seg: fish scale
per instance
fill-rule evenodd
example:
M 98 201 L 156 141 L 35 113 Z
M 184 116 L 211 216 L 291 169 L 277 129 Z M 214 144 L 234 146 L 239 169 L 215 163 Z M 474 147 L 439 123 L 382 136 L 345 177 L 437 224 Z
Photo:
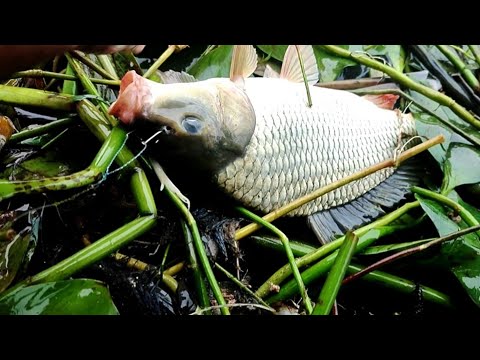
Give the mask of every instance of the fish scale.
M 305 84 L 293 84 L 282 79 L 270 79 L 247 78 L 245 82 L 245 90 L 253 106 L 256 116 L 255 130 L 244 154 L 216 173 L 215 180 L 223 190 L 244 204 L 263 212 L 269 212 L 286 204 L 297 198 L 379 162 L 392 158 L 397 148 L 404 143 L 400 135 L 415 135 L 413 121 L 393 111 L 382 109 L 370 102 L 351 93 L 310 86 L 310 90 L 313 106 L 308 108 Z M 350 202 L 380 184 L 395 171 L 391 168 L 387 168 L 330 192 L 291 212 L 289 216 L 303 216 Z

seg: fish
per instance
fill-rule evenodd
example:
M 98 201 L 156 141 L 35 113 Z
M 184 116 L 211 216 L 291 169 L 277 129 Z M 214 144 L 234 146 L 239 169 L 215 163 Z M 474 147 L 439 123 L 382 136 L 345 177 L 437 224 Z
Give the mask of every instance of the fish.
M 379 162 L 395 157 L 400 149 L 411 146 L 411 140 L 416 134 L 414 119 L 411 114 L 405 114 L 393 108 L 398 96 L 394 95 L 362 97 L 347 91 L 314 86 L 319 80 L 319 72 L 313 49 L 310 45 L 289 45 L 279 74 L 267 65 L 263 77 L 251 77 L 257 66 L 257 53 L 252 45 L 235 45 L 233 52 L 229 78 L 215 78 L 199 81 L 185 72 L 161 72 L 162 84 L 143 78 L 134 71 L 127 72 L 122 80 L 117 100 L 110 106 L 109 113 L 115 116 L 126 126 L 147 122 L 165 130 L 161 141 L 179 161 L 188 161 L 209 175 L 213 183 L 225 193 L 248 208 L 267 213 L 317 189 Z M 404 165 L 397 168 L 386 168 L 328 193 L 290 212 L 289 216 L 306 217 L 308 224 L 323 244 L 336 237 L 384 214 L 386 209 L 398 203 L 408 195 L 410 186 L 419 180 L 415 166 Z M 310 94 L 311 105 L 307 94 L 307 85 Z

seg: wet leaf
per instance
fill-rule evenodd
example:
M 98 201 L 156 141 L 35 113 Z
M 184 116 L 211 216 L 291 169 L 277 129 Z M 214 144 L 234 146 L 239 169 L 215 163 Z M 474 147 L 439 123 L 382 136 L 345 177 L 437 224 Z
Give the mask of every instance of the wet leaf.
M 202 80 L 218 77 L 229 77 L 231 58 L 232 57 L 233 45 L 221 45 L 213 50 L 202 56 L 189 67 L 186 71 L 197 79 Z
M 480 143 L 480 133 L 476 128 L 469 124 L 459 117 L 451 110 L 447 107 L 443 106 L 423 95 L 414 91 L 410 91 L 409 94 L 419 104 L 433 113 L 442 120 L 455 126 L 472 138 L 477 139 Z M 429 114 L 425 114 L 426 117 L 430 116 L 429 125 L 435 124 L 445 129 L 446 140 L 442 147 L 446 150 L 448 147 L 450 142 L 457 142 L 471 144 L 471 142 L 463 136 L 455 132 L 437 119 Z M 412 105 L 409 110 L 415 115 L 422 114 L 425 112 L 414 105 Z M 437 146 L 433 148 L 439 148 Z M 443 163 L 442 159 L 441 163 Z
M 289 45 L 255 45 L 268 56 L 270 56 L 275 59 L 281 62 L 283 61 L 283 58 L 288 46 Z
M 471 233 L 450 241 L 446 242 L 441 245 L 441 252 L 443 262 L 447 263 L 450 269 L 462 285 L 472 300 L 480 307 L 480 239 L 476 233 Z M 467 227 L 463 222 L 457 223 L 450 219 L 449 214 L 451 211 L 433 200 L 425 199 L 417 195 L 416 196 L 422 207 L 434 224 L 440 236 L 444 236 Z
M 63 161 L 58 160 L 58 154 L 52 150 L 43 155 L 23 161 L 22 156 L 16 161 L 12 157 L 13 162 L 4 172 L 0 174 L 0 178 L 12 180 L 27 180 L 47 178 L 50 177 L 67 175 L 72 172 L 71 167 Z M 33 153 L 28 151 L 27 155 L 31 155 Z
M 384 55 L 387 57 L 389 65 L 393 67 L 398 71 L 403 72 L 405 64 L 405 51 L 401 45 L 364 45 L 363 50 L 374 56 L 380 55 Z
M 0 299 L 0 314 L 19 315 L 118 315 L 118 311 L 110 296 L 108 289 L 102 283 L 98 281 L 87 279 L 75 279 L 28 286 L 15 291 L 5 296 Z
M 40 217 L 37 212 L 31 210 L 27 204 L 25 207 L 14 211 L 2 212 L 0 222 L 2 222 L 0 229 L 0 294 L 12 283 L 18 273 L 21 272 L 21 268 L 26 266 L 33 254 L 33 250 L 36 244 L 38 236 L 38 229 L 40 221 Z M 19 223 L 19 216 L 26 215 L 23 219 L 27 220 L 25 226 L 18 231 Z
M 432 156 L 439 164 L 442 168 L 446 158 L 446 153 L 451 143 L 458 143 L 471 144 L 470 142 L 439 121 L 436 117 L 420 111 L 415 111 L 414 106 L 410 107 L 416 123 L 417 135 L 427 138 L 432 138 L 438 135 L 443 135 L 445 139 L 444 143 L 432 147 L 428 150 Z
M 356 65 L 355 61 L 335 56 L 323 50 L 318 46 L 312 45 L 317 62 L 320 74 L 320 81 L 324 82 L 336 80 L 346 67 Z M 288 45 L 257 45 L 257 47 L 263 51 L 267 56 L 271 55 L 275 60 L 282 61 Z M 342 48 L 347 48 L 352 51 L 361 50 L 361 46 L 347 46 L 343 45 Z
M 444 181 L 442 185 L 442 192 L 448 194 L 450 191 L 458 186 L 466 184 L 472 184 L 480 182 L 480 151 L 474 147 L 469 145 L 452 143 L 448 149 L 444 166 Z

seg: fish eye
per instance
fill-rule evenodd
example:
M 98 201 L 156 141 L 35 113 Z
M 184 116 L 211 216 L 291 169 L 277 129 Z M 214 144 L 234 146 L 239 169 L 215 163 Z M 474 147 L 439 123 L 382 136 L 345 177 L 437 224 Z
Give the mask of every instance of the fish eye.
M 182 124 L 183 127 L 188 133 L 192 134 L 196 134 L 200 131 L 202 127 L 202 123 L 200 122 L 198 118 L 191 116 L 187 116 L 183 119 Z

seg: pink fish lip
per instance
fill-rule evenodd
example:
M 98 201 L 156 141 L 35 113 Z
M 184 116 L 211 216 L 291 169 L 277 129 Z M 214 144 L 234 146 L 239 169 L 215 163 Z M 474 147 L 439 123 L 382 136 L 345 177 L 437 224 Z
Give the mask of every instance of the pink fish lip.
M 119 94 L 117 100 L 109 107 L 109 114 L 115 116 L 123 123 L 130 126 L 135 120 L 142 117 L 149 99 L 151 98 L 150 83 L 149 85 L 148 80 L 139 75 L 133 70 L 131 70 L 124 75 L 121 82 Z

